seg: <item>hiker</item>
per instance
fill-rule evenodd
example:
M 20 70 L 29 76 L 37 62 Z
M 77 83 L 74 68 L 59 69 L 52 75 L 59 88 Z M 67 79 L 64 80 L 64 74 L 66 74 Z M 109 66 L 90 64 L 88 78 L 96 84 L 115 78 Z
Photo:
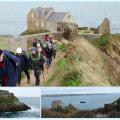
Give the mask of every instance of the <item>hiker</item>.
M 52 40 L 53 52 L 53 57 L 55 58 L 56 57 L 57 45 L 56 40 Z
M 23 71 L 27 77 L 27 82 L 29 85 L 30 81 L 30 75 L 28 71 L 29 68 L 30 70 L 30 63 L 29 59 L 24 51 L 19 47 L 18 47 L 16 51 L 16 55 L 20 60 L 20 68 L 18 78 L 18 86 L 20 86 L 21 82 L 21 75 Z
M 52 41 L 54 38 L 55 37 L 51 34 L 50 33 L 49 40 L 50 38 L 50 43 L 52 43 Z
M 50 38 L 48 34 L 46 34 L 44 40 L 44 42 L 47 46 L 50 42 Z
M 18 81 L 18 74 L 20 62 L 19 58 L 18 58 L 14 55 L 10 53 L 10 52 L 6 50 L 1 50 L 0 48 L 0 82 L 1 86 L 16 86 Z
M 45 49 L 45 52 L 47 56 L 47 69 L 51 66 L 53 53 L 53 49 L 52 44 L 49 43 Z
M 37 49 L 38 53 L 45 57 L 46 58 L 47 57 L 45 52 L 43 48 L 43 44 L 42 47 L 38 42 L 37 47 Z
M 32 48 L 32 51 L 29 57 L 30 59 L 31 67 L 33 68 L 34 72 L 34 73 L 36 80 L 35 86 L 39 86 L 40 82 L 40 80 L 41 70 L 43 73 L 44 69 L 43 65 L 45 61 L 42 55 L 38 53 L 40 52 L 37 51 L 37 48 L 33 47 L 35 48 Z
M 36 39 L 34 39 L 33 44 L 32 42 L 33 47 L 37 47 L 38 40 Z

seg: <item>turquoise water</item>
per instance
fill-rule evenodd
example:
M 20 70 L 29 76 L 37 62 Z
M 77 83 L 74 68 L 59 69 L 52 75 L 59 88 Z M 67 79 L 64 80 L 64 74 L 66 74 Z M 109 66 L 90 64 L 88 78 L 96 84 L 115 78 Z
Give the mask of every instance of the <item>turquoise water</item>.
M 27 28 L 26 22 L 27 14 L 31 8 L 34 8 L 39 6 L 46 7 L 52 6 L 54 7 L 56 11 L 61 11 L 70 12 L 76 18 L 76 22 L 80 25 L 78 26 L 85 26 L 94 27 L 98 26 L 105 17 L 107 17 L 110 19 L 111 23 L 111 31 L 115 33 L 119 33 L 120 31 L 120 9 L 120 2 L 0 2 L 0 35 L 5 34 L 3 35 L 9 34 L 17 36 L 18 35 Z
M 88 95 L 90 94 L 86 95 L 88 94 L 84 95 L 77 95 L 69 96 L 71 95 L 57 96 L 50 96 L 52 97 L 48 96 L 50 97 L 46 96 L 42 96 L 42 108 L 51 108 L 51 103 L 56 100 L 60 100 L 62 101 L 64 105 L 72 104 L 77 108 L 80 110 L 88 110 L 95 109 L 99 108 L 104 107 L 104 104 L 108 104 L 111 103 L 116 100 L 120 97 L 120 94 L 116 93 L 118 94 L 94 94 Z M 86 103 L 81 103 L 81 102 L 85 102 Z
M 19 112 L 9 112 L 1 114 L 0 113 L 0 118 L 39 118 L 40 116 L 40 99 L 38 98 L 19 98 L 20 101 L 26 104 L 31 107 L 31 110 Z

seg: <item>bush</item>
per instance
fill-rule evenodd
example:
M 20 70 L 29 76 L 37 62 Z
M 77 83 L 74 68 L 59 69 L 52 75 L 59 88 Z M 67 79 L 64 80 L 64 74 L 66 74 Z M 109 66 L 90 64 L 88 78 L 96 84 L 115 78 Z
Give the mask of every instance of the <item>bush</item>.
M 62 52 L 66 52 L 68 49 L 68 45 L 67 45 L 63 43 L 62 43 L 59 48 Z
M 99 48 L 104 46 L 108 44 L 110 39 L 111 34 L 110 36 L 110 34 L 106 34 L 100 37 L 100 38 L 96 40 L 92 40 L 91 43 L 95 46 Z
M 81 75 L 77 70 L 73 70 L 65 74 L 61 82 L 62 86 L 80 86 L 81 80 Z

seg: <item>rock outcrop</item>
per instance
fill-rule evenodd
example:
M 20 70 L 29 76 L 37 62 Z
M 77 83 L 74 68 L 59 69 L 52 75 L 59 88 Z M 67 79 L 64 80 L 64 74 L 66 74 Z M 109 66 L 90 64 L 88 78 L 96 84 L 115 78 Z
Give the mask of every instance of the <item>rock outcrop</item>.
M 32 109 L 27 105 L 25 104 L 20 102 L 18 98 L 16 96 L 15 97 L 13 93 L 9 93 L 9 91 L 0 90 L 0 113 L 7 112 L 12 112 L 16 111 L 14 112 L 19 111 L 26 111 L 30 109 Z
M 59 107 L 63 108 L 62 109 L 58 111 L 57 109 L 56 111 L 51 108 L 52 109 L 42 109 L 42 117 L 47 118 L 51 118 L 49 117 L 54 118 L 54 117 L 59 118 L 67 118 L 65 117 L 70 118 L 115 118 L 113 117 L 118 118 L 120 117 L 120 98 L 118 99 L 112 103 L 110 104 L 105 104 L 103 108 L 100 108 L 92 110 L 79 110 L 77 109 L 71 104 L 67 106 L 63 107 L 61 104 L 61 107 L 59 103 Z

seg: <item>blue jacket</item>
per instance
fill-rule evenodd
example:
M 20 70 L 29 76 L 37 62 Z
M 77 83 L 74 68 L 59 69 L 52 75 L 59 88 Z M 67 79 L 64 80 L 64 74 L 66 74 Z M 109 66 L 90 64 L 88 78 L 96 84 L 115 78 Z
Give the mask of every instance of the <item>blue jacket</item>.
M 16 55 L 20 60 L 20 70 L 23 71 L 30 68 L 30 63 L 29 59 L 26 54 L 22 53 L 23 54 L 16 54 Z
M 8 51 L 5 50 L 3 51 L 4 55 L 4 60 L 5 66 L 5 70 L 8 76 L 8 86 L 16 86 L 18 79 L 18 75 L 20 62 L 19 58 L 18 58 L 14 55 L 12 54 Z

